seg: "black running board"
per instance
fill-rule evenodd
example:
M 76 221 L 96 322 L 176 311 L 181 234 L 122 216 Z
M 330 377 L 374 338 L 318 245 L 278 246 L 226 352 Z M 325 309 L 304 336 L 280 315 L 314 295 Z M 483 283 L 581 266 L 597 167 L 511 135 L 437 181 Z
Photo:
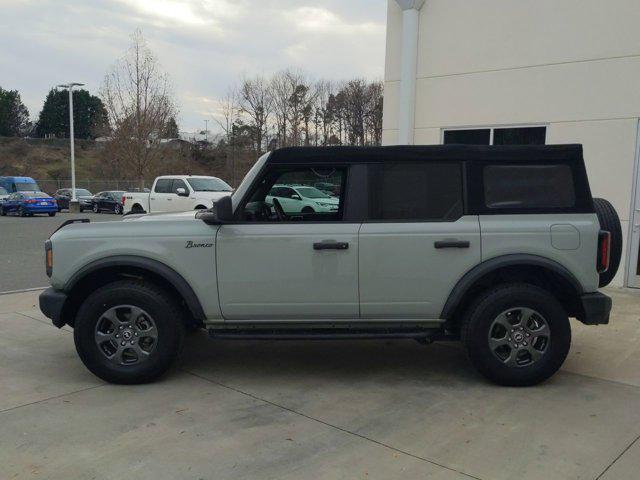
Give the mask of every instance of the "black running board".
M 410 339 L 417 340 L 423 343 L 429 343 L 435 340 L 443 339 L 444 335 L 440 329 L 399 330 L 391 331 L 386 329 L 358 330 L 345 329 L 341 330 L 315 329 L 235 329 L 209 329 L 209 334 L 213 339 L 228 340 L 374 340 L 397 339 Z

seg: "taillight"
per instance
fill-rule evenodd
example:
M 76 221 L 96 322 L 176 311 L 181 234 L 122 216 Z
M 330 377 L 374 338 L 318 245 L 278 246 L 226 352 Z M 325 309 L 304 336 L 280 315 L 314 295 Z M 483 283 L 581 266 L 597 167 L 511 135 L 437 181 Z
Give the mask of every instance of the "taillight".
M 611 237 L 611 233 L 607 231 L 599 231 L 598 244 L 597 267 L 598 273 L 604 273 L 609 269 L 610 261 Z
M 36 202 L 36 200 L 32 199 L 28 199 L 30 200 L 26 200 L 25 203 L 28 204 L 35 204 Z
M 53 262 L 52 241 L 48 240 L 46 241 L 45 242 L 45 257 L 46 269 L 46 273 L 49 278 L 52 274 Z
M 123 208 L 125 205 L 125 198 L 126 198 L 123 194 L 121 201 Z

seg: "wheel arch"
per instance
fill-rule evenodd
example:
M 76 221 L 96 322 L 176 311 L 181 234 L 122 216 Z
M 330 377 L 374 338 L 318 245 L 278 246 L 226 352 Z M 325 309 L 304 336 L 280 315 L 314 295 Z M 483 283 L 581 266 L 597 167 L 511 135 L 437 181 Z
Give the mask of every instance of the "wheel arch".
M 565 267 L 559 263 L 541 256 L 523 254 L 516 254 L 497 257 L 486 261 L 478 265 L 466 273 L 457 283 L 451 292 L 442 310 L 441 319 L 457 321 L 469 304 L 483 291 L 500 283 L 518 282 L 536 285 L 548 291 L 558 299 L 570 316 L 576 316 L 581 314 L 579 298 L 584 292 L 583 287 L 574 275 Z
M 72 325 L 77 310 L 84 299 L 92 292 L 101 286 L 123 278 L 134 278 L 145 279 L 165 289 L 178 301 L 193 324 L 201 325 L 206 318 L 205 313 L 197 296 L 186 280 L 176 271 L 162 262 L 150 258 L 134 256 L 115 256 L 104 258 L 90 263 L 78 270 L 67 282 L 63 290 L 68 294 L 68 300 L 63 308 L 62 317 L 66 323 Z

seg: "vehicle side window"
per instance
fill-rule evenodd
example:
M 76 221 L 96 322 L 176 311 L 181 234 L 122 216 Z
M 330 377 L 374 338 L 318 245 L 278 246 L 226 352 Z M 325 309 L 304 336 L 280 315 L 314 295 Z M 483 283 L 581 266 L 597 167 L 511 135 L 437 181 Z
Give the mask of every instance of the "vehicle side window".
M 571 166 L 562 164 L 550 165 L 529 165 L 489 165 L 484 167 L 483 176 L 485 204 L 489 209 L 512 208 L 570 208 L 576 205 L 575 187 Z
M 294 166 L 290 167 L 275 167 L 267 171 L 249 196 L 249 201 L 241 207 L 238 213 L 239 219 L 249 222 L 296 222 L 300 221 L 333 222 L 342 220 L 345 200 L 341 195 L 331 195 L 318 189 L 315 185 L 319 182 L 324 182 L 335 186 L 336 193 L 342 191 L 347 175 L 347 167 L 307 167 Z M 304 191 L 304 195 L 299 195 L 296 191 Z M 295 189 L 290 187 L 295 184 Z
M 464 211 L 462 169 L 461 163 L 401 162 L 386 162 L 379 165 L 371 165 L 369 177 L 369 219 L 376 221 L 454 221 L 460 218 Z
M 172 193 L 177 194 L 177 189 L 180 188 L 184 188 L 188 194 L 189 190 L 186 184 L 183 180 L 179 179 L 175 179 L 173 180 L 172 189 Z
M 171 179 L 159 179 L 156 183 L 154 190 L 155 193 L 171 193 L 172 191 L 172 186 L 173 180 Z

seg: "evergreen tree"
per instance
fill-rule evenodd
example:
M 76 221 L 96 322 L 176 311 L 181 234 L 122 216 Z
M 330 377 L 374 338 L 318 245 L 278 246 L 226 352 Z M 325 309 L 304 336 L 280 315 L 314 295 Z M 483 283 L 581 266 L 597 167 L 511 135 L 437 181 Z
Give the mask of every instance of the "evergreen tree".
M 0 136 L 22 136 L 27 134 L 31 125 L 29 121 L 29 114 L 28 110 L 21 100 L 20 95 L 16 90 L 11 91 L 5 90 L 0 87 Z
M 92 95 L 84 89 L 73 92 L 74 120 L 74 134 L 76 138 L 85 139 L 94 138 L 106 134 L 109 129 L 106 109 L 100 98 Z M 69 137 L 69 101 L 68 90 L 51 90 L 48 94 L 38 120 L 37 129 L 37 134 L 42 137 L 52 134 L 58 137 Z

